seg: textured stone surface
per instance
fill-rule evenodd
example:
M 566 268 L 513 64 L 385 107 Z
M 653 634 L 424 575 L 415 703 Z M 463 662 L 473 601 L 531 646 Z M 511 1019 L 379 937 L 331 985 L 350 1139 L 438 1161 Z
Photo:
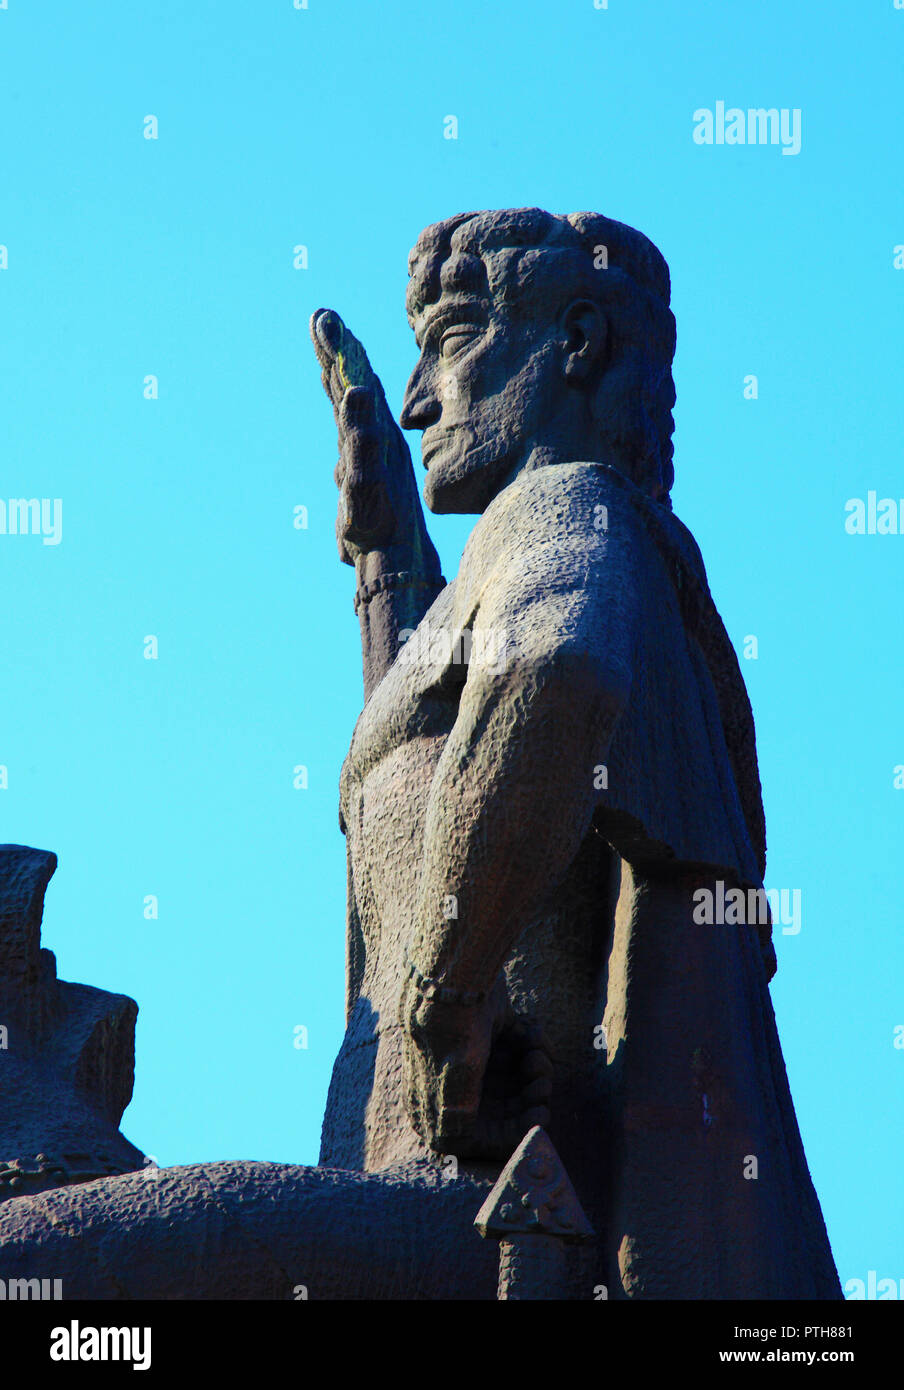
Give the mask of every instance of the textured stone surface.
M 698 547 L 671 509 L 674 327 L 666 262 L 643 235 L 597 214 L 512 210 L 461 215 L 425 230 L 411 255 L 407 310 L 420 349 L 399 422 L 421 432 L 429 509 L 480 514 L 454 580 L 445 585 L 425 524 L 409 452 L 363 349 L 333 311 L 317 311 L 310 327 L 339 434 L 339 557 L 354 568 L 366 698 L 341 775 L 340 823 L 348 842 L 347 1031 L 331 1080 L 318 1169 L 226 1164 L 123 1177 L 11 1203 L 0 1209 L 0 1240 L 12 1274 L 63 1273 L 75 1293 L 96 1297 L 285 1297 L 300 1284 L 314 1297 L 494 1297 L 497 1250 L 473 1231 L 474 1214 L 527 1131 L 544 1126 L 596 1234 L 587 1245 L 504 1243 L 503 1295 L 593 1298 L 603 1285 L 612 1299 L 840 1298 L 840 1288 L 794 1115 L 767 985 L 776 966 L 768 925 L 698 926 L 694 893 L 717 882 L 759 890 L 765 868 L 765 834 L 752 716 L 737 661 L 711 597 Z M 37 971 L 27 932 L 10 950 L 8 974 Z
M 737 661 L 711 597 L 699 548 L 671 509 L 674 327 L 666 262 L 641 234 L 593 213 L 560 218 L 524 209 L 462 216 L 426 229 L 411 256 L 408 310 L 421 352 L 402 407 L 402 428 L 421 429 L 426 501 L 435 512 L 480 512 L 454 581 L 442 588 L 436 564 L 422 562 L 423 587 L 411 587 L 420 535 L 407 455 L 370 368 L 335 313 L 318 312 L 311 326 L 339 427 L 340 553 L 357 571 L 366 699 L 342 773 L 341 816 L 349 851 L 348 1030 L 333 1076 L 323 1133 L 322 1162 L 372 1170 L 435 1150 L 500 1166 L 532 1123 L 546 1127 L 597 1233 L 595 1276 L 616 1297 L 840 1297 L 840 1287 L 798 1134 L 767 987 L 776 965 L 768 925 L 701 927 L 693 922 L 694 891 L 716 883 L 762 888 L 765 834 L 752 715 Z M 748 1155 L 757 1156 L 760 1178 L 744 1179 Z M 609 1048 L 595 1047 L 604 1022 Z
M 117 1299 L 494 1299 L 497 1280 L 497 1246 L 480 1240 L 473 1229 L 473 1215 L 487 1188 L 464 1179 L 449 1181 L 427 1165 L 372 1176 L 311 1167 L 248 1162 L 207 1164 L 145 1171 L 0 1205 L 0 1273 L 5 1278 L 51 1276 L 62 1279 L 64 1298 Z
M 506 1240 L 519 1236 L 550 1236 L 566 1241 L 589 1240 L 594 1234 L 557 1153 L 542 1128 L 536 1126 L 527 1133 L 506 1165 L 475 1219 L 475 1225 L 482 1236 Z
M 20 846 L 0 846 L 0 1024 L 5 1030 L 0 1056 L 0 1201 L 143 1166 L 143 1156 L 118 1130 L 120 1118 L 131 1097 L 134 1074 L 134 1030 L 138 1007 L 128 997 L 57 980 L 54 954 L 40 946 L 44 893 L 57 864 L 55 854 Z
M 518 1242 L 504 1240 L 500 1242 L 500 1261 L 497 1297 L 498 1301 L 555 1301 L 567 1297 L 568 1284 L 565 1249 L 555 1237 L 535 1235 Z

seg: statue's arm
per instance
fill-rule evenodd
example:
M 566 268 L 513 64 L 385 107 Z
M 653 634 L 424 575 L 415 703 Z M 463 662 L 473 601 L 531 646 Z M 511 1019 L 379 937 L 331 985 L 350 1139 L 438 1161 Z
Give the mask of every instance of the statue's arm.
M 435 548 L 427 541 L 427 545 L 403 545 L 366 552 L 355 560 L 356 584 L 354 603 L 360 626 L 365 701 L 396 659 L 404 639 L 399 634 L 412 633 L 445 585 Z
M 604 594 L 549 591 L 540 577 L 529 583 L 498 578 L 505 594 L 487 593 L 474 621 L 471 662 L 457 717 L 435 773 L 427 811 L 418 917 L 410 958 L 421 975 L 457 992 L 487 992 L 539 901 L 562 880 L 586 836 L 597 800 L 594 771 L 605 758 L 614 726 L 627 698 L 631 680 L 629 624 L 626 613 L 607 607 Z M 516 651 L 497 665 L 473 657 L 504 626 L 507 645 Z M 450 896 L 456 900 L 457 917 L 447 916 Z
M 471 661 L 456 721 L 434 776 L 426 818 L 422 878 L 408 954 L 410 973 L 402 1003 L 402 1021 L 412 1040 L 408 1053 L 408 1095 L 414 1121 L 430 1143 L 453 1145 L 476 1112 L 494 1024 L 490 992 L 517 939 L 547 894 L 563 880 L 589 829 L 596 802 L 595 769 L 605 761 L 611 735 L 631 688 L 634 617 L 631 583 L 611 554 L 577 566 L 580 580 L 560 582 L 554 555 L 546 566 L 533 554 L 518 574 L 503 567 L 486 586 L 474 623 Z M 494 629 L 518 649 L 497 668 L 473 656 Z

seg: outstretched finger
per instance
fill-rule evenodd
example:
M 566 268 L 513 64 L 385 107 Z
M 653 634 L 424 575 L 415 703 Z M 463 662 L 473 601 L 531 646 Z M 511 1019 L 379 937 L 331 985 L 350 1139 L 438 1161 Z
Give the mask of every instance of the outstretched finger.
M 352 384 L 378 387 L 378 381 L 363 346 L 334 310 L 320 308 L 311 316 L 310 331 L 316 354 L 323 370 L 329 372 L 332 382 L 334 366 L 338 369 L 339 379 L 346 390 Z
M 312 314 L 309 325 L 309 329 L 316 355 L 324 368 L 328 368 L 341 348 L 344 325 L 339 315 L 332 310 L 320 308 Z
M 378 483 L 385 487 L 386 477 L 384 464 L 386 441 L 379 430 L 373 393 L 364 388 L 349 388 L 337 412 L 342 460 L 342 483 L 355 490 L 366 484 Z
M 351 386 L 345 391 L 340 408 L 340 422 L 344 430 L 350 433 L 370 433 L 376 430 L 376 405 L 375 394 L 372 389 L 360 386 Z
M 437 1101 L 437 1133 L 439 1138 L 449 1140 L 464 1138 L 471 1132 L 478 1112 L 485 1068 L 470 1058 L 456 1058 L 445 1065 L 440 1072 Z
M 333 310 L 319 309 L 311 316 L 309 328 L 312 341 L 321 370 L 321 378 L 324 390 L 336 410 L 339 406 L 349 382 L 343 375 L 341 364 L 343 338 L 346 331 L 341 319 Z

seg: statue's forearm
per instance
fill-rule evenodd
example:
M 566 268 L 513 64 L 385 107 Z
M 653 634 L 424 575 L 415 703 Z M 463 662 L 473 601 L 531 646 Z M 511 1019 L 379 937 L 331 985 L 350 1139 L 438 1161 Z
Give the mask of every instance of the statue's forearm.
M 542 899 L 563 879 L 588 831 L 595 803 L 594 768 L 605 755 L 623 695 L 592 662 L 577 660 L 491 682 L 453 730 L 436 773 L 428 809 L 418 914 L 409 951 L 410 962 L 425 989 L 432 983 L 451 994 L 486 993 Z
M 400 634 L 415 629 L 445 584 L 435 552 L 430 545 L 430 553 L 370 552 L 356 564 L 358 582 L 354 598 L 360 622 L 365 701 L 396 659 L 402 642 Z

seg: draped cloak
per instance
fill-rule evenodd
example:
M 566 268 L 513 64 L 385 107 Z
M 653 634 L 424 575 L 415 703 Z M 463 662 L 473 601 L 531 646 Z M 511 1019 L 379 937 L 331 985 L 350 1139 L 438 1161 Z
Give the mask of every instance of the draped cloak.
M 473 623 L 490 577 L 528 574 L 566 591 L 599 582 L 619 620 L 606 626 L 611 658 L 629 674 L 629 692 L 600 761 L 607 768 L 588 836 L 568 881 L 525 929 L 505 969 L 515 1007 L 542 1018 L 554 1040 L 557 1066 L 551 1133 L 599 1236 L 592 1277 L 615 1298 L 841 1298 L 840 1287 L 794 1113 L 768 988 L 776 964 L 768 924 L 700 924 L 694 917 L 700 890 L 763 887 L 765 831 L 752 716 L 738 661 L 712 600 L 700 552 L 686 526 L 610 465 L 577 462 L 524 473 L 495 498 L 474 528 L 457 580 L 441 594 L 423 621 L 458 633 Z M 367 1074 L 374 1079 L 369 1106 L 386 1132 L 405 1127 L 398 1091 L 399 1046 L 392 991 L 402 974 L 386 923 L 377 920 L 371 883 L 383 872 L 387 851 L 413 856 L 386 878 L 404 879 L 416 864 L 403 804 L 385 812 L 365 790 L 365 772 L 389 724 L 401 729 L 426 692 L 443 686 L 442 671 L 402 672 L 397 661 L 368 700 L 343 771 L 342 817 L 349 837 L 349 1031 L 336 1065 L 325 1120 L 321 1163 L 355 1167 L 358 1139 L 343 1117 L 363 1113 L 349 1099 Z M 391 817 L 391 832 L 380 845 L 380 816 Z M 606 1050 L 592 1044 L 602 1017 Z M 381 796 L 396 795 L 388 779 Z
M 768 925 L 700 923 L 695 895 L 702 887 L 717 897 L 718 883 L 760 889 L 765 871 L 765 828 L 751 709 L 737 659 L 711 596 L 700 551 L 684 524 L 614 471 L 604 471 L 608 527 L 629 526 L 637 557 L 633 590 L 637 613 L 631 694 L 613 735 L 607 758 L 609 786 L 596 822 L 621 859 L 606 987 L 608 1101 L 612 1163 L 608 1224 L 609 1270 L 618 1296 L 684 1298 L 841 1298 L 841 1291 L 794 1111 L 768 987 L 777 966 Z

